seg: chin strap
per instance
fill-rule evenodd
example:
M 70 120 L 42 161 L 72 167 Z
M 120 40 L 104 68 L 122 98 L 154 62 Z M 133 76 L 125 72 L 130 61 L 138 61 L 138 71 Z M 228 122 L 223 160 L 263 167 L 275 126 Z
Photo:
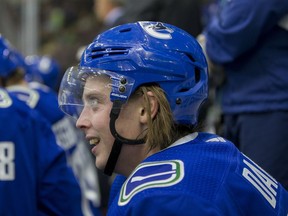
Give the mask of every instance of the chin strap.
M 113 104 L 110 114 L 110 130 L 115 139 L 108 159 L 105 167 L 104 172 L 106 175 L 111 176 L 114 170 L 119 156 L 122 148 L 123 143 L 131 145 L 140 144 L 146 143 L 144 139 L 127 139 L 118 134 L 115 127 L 115 123 L 120 113 L 121 108 L 124 102 L 120 101 L 114 101 Z
M 116 139 L 115 139 L 108 159 L 104 170 L 104 174 L 111 176 L 114 170 L 119 156 L 122 148 L 122 142 Z

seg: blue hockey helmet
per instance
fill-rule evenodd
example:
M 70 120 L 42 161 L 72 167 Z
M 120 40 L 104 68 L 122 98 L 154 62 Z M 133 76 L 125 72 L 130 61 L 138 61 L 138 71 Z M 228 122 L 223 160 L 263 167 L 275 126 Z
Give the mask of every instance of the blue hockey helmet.
M 9 76 L 15 69 L 20 67 L 23 68 L 25 67 L 24 58 L 21 53 L 12 46 L 9 41 L 0 34 L 0 76 L 4 78 Z
M 47 55 L 40 56 L 38 55 L 30 55 L 25 58 L 25 62 L 27 66 L 27 77 L 26 77 L 28 81 L 37 81 L 46 85 L 53 89 L 57 87 L 58 78 L 60 74 L 60 66 L 58 62 L 53 58 Z
M 67 70 L 62 80 L 59 93 L 59 104 L 62 110 L 71 115 L 76 114 L 73 113 L 81 102 L 81 98 L 75 96 L 77 91 L 81 96 L 81 85 L 76 83 L 83 81 L 83 76 L 87 76 L 99 73 L 104 73 L 111 77 L 112 86 L 110 97 L 111 102 L 120 101 L 127 101 L 131 94 L 141 85 L 156 83 L 165 91 L 168 100 L 173 113 L 174 121 L 181 124 L 196 124 L 199 107 L 208 95 L 208 75 L 207 62 L 202 49 L 194 37 L 193 37 L 186 32 L 174 26 L 163 23 L 142 21 L 144 22 L 131 23 L 118 26 L 111 29 L 97 36 L 91 44 L 87 47 L 82 55 L 79 66 Z

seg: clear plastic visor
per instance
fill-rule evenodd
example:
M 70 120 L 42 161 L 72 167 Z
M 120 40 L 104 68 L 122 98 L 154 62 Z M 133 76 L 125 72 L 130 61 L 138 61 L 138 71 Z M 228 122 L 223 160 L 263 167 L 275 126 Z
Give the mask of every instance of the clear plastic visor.
M 85 67 L 79 67 L 75 66 L 67 69 L 64 75 L 59 89 L 58 100 L 60 108 L 63 112 L 77 119 L 78 119 L 82 111 L 85 106 L 95 109 L 101 104 L 101 101 L 105 101 L 109 100 L 113 102 L 113 101 L 120 100 L 126 102 L 130 95 L 133 88 L 134 83 L 134 79 L 117 73 L 105 70 L 98 69 Z

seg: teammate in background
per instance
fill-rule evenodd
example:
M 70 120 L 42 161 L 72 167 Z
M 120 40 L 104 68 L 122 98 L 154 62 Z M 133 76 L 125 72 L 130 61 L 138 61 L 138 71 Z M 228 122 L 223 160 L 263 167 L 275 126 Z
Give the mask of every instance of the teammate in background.
M 81 194 L 80 189 L 71 168 L 67 166 L 67 162 L 64 150 L 58 146 L 50 125 L 39 113 L 31 109 L 24 103 L 9 93 L 2 87 L 6 85 L 6 79 L 9 75 L 11 71 L 21 71 L 21 68 L 15 67 L 19 62 L 14 52 L 7 48 L 8 44 L 4 38 L 0 35 L 0 123 L 1 127 L 0 132 L 0 215 L 61 215 L 65 216 L 69 215 L 73 215 L 77 216 L 82 215 L 81 204 Z
M 77 126 L 83 130 L 92 147 L 92 151 L 96 158 L 95 165 L 109 175 L 115 172 L 128 178 L 109 205 L 108 215 L 133 215 L 137 216 L 168 215 L 288 215 L 288 193 L 277 181 L 242 153 L 229 141 L 214 134 L 197 132 L 197 116 L 201 105 L 208 95 L 208 78 L 207 63 L 201 47 L 194 38 L 184 31 L 170 24 L 151 22 L 139 22 L 122 25 L 111 29 L 99 35 L 86 49 L 78 66 L 67 69 L 61 83 L 59 94 L 59 105 L 63 111 L 77 119 Z
M 87 141 L 86 141 L 82 131 L 75 127 L 75 120 L 64 115 L 59 108 L 56 92 L 52 90 L 57 86 L 58 78 L 60 74 L 60 68 L 58 62 L 50 56 L 40 56 L 34 55 L 25 57 L 26 71 L 26 80 L 29 80 L 28 87 L 24 88 L 18 84 L 8 87 L 9 90 L 15 93 L 20 97 L 27 91 L 32 93 L 39 94 L 39 100 L 35 104 L 34 108 L 44 115 L 52 123 L 52 129 L 56 135 L 57 140 L 59 145 L 65 150 L 68 161 L 74 172 L 79 182 L 83 194 L 82 207 L 84 209 L 85 215 L 99 215 L 101 196 L 99 185 L 98 175 L 93 164 L 93 159 L 89 151 Z M 27 103 L 30 100 L 26 100 Z
M 56 85 L 50 77 L 57 77 L 58 72 L 55 70 L 55 66 L 51 65 L 52 61 L 48 62 L 46 56 L 44 60 L 42 57 L 31 59 L 28 65 L 26 65 L 23 56 L 14 48 L 7 46 L 6 49 L 16 54 L 19 61 L 15 67 L 23 67 L 25 71 L 29 71 L 30 78 L 39 77 L 38 82 L 27 82 L 25 79 L 25 72 L 18 70 L 10 70 L 5 78 L 5 86 L 10 93 L 16 96 L 23 101 L 32 109 L 36 110 L 48 120 L 56 137 L 57 143 L 65 150 L 69 165 L 72 167 L 73 171 L 76 176 L 81 188 L 82 196 L 81 202 L 82 206 L 83 214 L 88 216 L 93 215 L 100 215 L 99 209 L 100 203 L 100 191 L 96 172 L 93 166 L 93 160 L 89 152 L 82 132 L 75 127 L 75 123 L 68 117 L 64 115 L 59 108 L 57 98 L 56 92 L 47 86 L 39 83 L 39 79 L 52 86 Z M 46 69 L 45 76 L 41 75 L 45 71 L 35 71 L 37 70 Z M 49 76 L 48 72 L 52 72 L 55 74 Z
M 287 132 L 288 124 L 288 60 L 288 1 L 276 0 L 272 1 L 266 0 L 262 1 L 236 0 L 229 1 L 225 0 L 219 3 L 218 12 L 212 21 L 203 32 L 202 39 L 204 47 L 211 65 L 221 67 L 224 72 L 224 81 L 220 87 L 218 95 L 221 99 L 221 110 L 223 114 L 223 136 L 231 141 L 245 154 L 255 161 L 269 173 L 275 177 L 287 190 L 288 188 L 288 148 Z M 212 72 L 212 76 L 216 78 Z
M 26 70 L 26 80 L 29 82 L 36 82 L 41 83 L 47 86 L 51 89 L 55 91 L 57 91 L 58 80 L 59 81 L 60 80 L 61 70 L 59 63 L 53 57 L 46 55 L 41 56 L 39 55 L 30 55 L 25 57 L 25 64 L 27 65 Z

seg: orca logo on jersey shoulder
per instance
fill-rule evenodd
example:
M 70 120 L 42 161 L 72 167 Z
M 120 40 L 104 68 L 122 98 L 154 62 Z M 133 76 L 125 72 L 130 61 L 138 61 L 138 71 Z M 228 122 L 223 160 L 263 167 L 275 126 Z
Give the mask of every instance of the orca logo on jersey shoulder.
M 148 22 L 149 23 L 147 26 L 147 22 L 140 22 L 141 27 L 151 36 L 160 39 L 171 39 L 172 37 L 171 33 L 175 32 L 170 28 L 169 28 L 163 24 L 164 23 L 159 22 L 155 24 L 152 24 Z
M 125 182 L 122 187 L 120 193 L 118 204 L 119 206 L 123 206 L 127 204 L 132 198 L 134 196 L 138 193 L 149 188 L 153 188 L 166 187 L 172 186 L 178 183 L 183 179 L 184 175 L 184 165 L 182 161 L 178 160 L 172 160 L 170 161 L 152 162 L 144 163 L 140 164 L 136 169 Z

